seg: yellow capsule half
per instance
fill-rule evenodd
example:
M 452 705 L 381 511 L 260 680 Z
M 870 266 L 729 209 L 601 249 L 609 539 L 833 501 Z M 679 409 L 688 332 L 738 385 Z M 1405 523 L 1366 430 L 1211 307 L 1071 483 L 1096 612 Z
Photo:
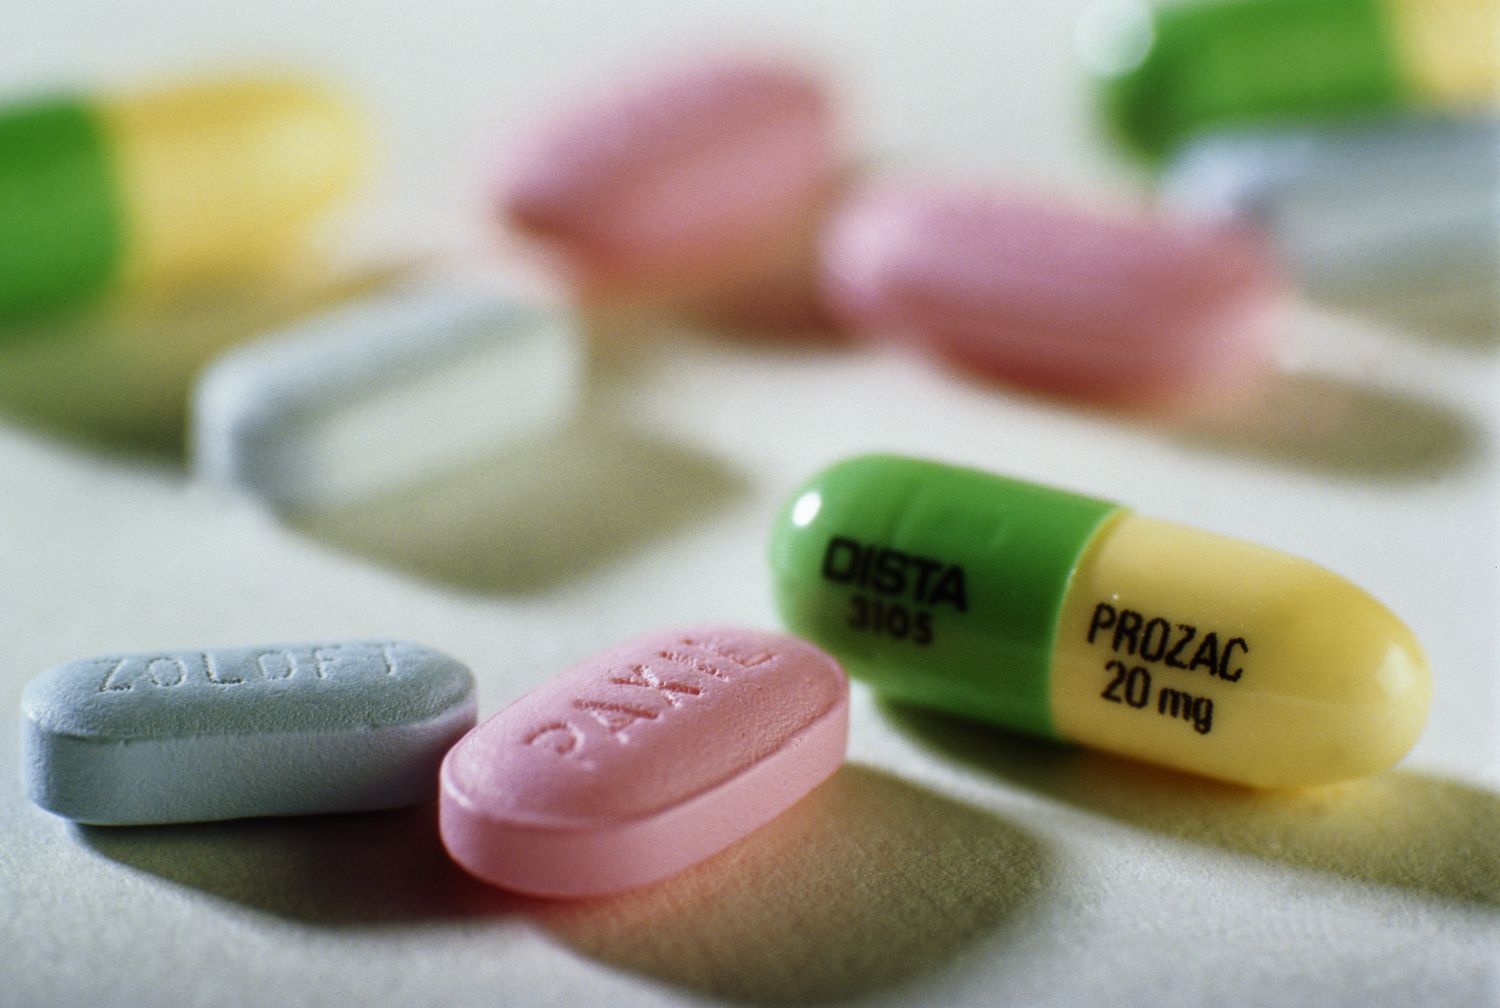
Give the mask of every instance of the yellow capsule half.
M 293 80 L 248 78 L 223 80 L 153 92 L 101 104 L 100 112 L 113 154 L 121 201 L 125 253 L 121 281 L 129 288 L 170 288 L 208 278 L 233 277 L 257 271 L 289 255 L 306 237 L 331 204 L 354 183 L 365 160 L 366 144 L 361 123 L 343 99 L 320 87 Z
M 1052 660 L 1051 712 L 1058 734 L 1108 750 L 1201 774 L 1263 787 L 1323 784 L 1367 775 L 1392 766 L 1414 745 L 1427 719 L 1432 689 L 1427 662 L 1412 632 L 1386 608 L 1347 580 L 1304 560 L 1255 545 L 1131 513 L 1120 513 L 1090 541 L 1073 573 L 1061 612 Z
M 1399 64 L 1417 103 L 1444 108 L 1491 108 L 1500 103 L 1500 4 L 1493 0 L 1384 0 L 1385 11 Z
M 888 696 L 1221 779 L 1259 787 L 1318 785 L 1359 777 L 1394 765 L 1419 738 L 1431 702 L 1428 662 L 1411 631 L 1380 603 L 1342 578 L 1306 561 L 1243 542 L 1134 514 L 1115 504 L 967 469 L 893 456 L 867 456 L 836 464 L 809 481 L 789 502 L 772 536 L 771 561 L 778 604 L 788 628 L 831 651 L 849 671 Z

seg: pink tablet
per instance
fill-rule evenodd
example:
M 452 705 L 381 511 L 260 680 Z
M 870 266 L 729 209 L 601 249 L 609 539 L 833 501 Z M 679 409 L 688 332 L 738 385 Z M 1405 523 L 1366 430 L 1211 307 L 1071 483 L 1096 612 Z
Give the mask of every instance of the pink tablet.
M 832 773 L 842 761 L 847 739 L 848 685 L 841 666 L 818 648 L 794 637 L 744 629 L 706 628 L 640 637 L 590 659 L 520 699 L 469 733 L 449 752 L 441 768 L 440 829 L 449 854 L 468 871 L 493 884 L 528 894 L 555 897 L 591 897 L 634 888 L 671 876 L 717 852 L 777 816 Z
M 652 68 L 648 74 L 616 82 L 586 103 L 564 108 L 512 150 L 495 188 L 500 216 L 562 271 L 577 297 L 593 310 L 712 304 L 744 299 L 746 284 L 755 284 L 754 310 L 765 315 L 806 313 L 814 302 L 809 278 L 815 221 L 846 161 L 831 98 L 818 73 L 777 57 L 729 55 Z
M 1241 398 L 1272 368 L 1272 353 L 1286 323 L 1288 293 L 1269 247 L 1249 234 L 1138 212 L 1099 212 L 1029 195 L 920 182 L 876 181 L 849 195 L 823 231 L 821 284 L 832 313 L 848 326 L 913 345 L 970 372 L 1046 392 L 1120 405 L 1193 408 Z

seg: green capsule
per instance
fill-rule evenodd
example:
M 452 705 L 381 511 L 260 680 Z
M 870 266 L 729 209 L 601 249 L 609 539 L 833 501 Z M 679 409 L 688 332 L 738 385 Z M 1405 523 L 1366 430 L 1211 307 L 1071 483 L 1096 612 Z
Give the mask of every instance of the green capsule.
M 1500 100 L 1500 4 L 1495 0 L 1216 0 L 1176 3 L 1155 9 L 1133 0 L 1096 7 L 1081 27 L 1080 51 L 1102 82 L 1101 100 L 1109 127 L 1125 142 L 1151 157 L 1161 157 L 1190 135 L 1204 130 L 1280 122 L 1387 114 L 1406 108 L 1458 109 L 1495 106 Z

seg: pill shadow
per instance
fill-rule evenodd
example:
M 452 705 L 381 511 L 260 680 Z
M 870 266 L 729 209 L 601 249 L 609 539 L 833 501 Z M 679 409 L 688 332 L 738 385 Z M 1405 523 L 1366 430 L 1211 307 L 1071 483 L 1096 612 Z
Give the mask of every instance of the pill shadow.
M 1255 458 L 1282 466 L 1337 477 L 1398 482 L 1428 478 L 1463 467 L 1475 457 L 1484 436 L 1474 420 L 1447 407 L 1413 396 L 1316 373 L 1282 373 L 1253 401 L 1222 413 L 1166 424 L 1167 432 L 1185 445 L 1223 454 Z
M 300 279 L 248 281 L 210 285 L 152 301 L 118 305 L 81 315 L 0 326 L 0 414 L 19 424 L 95 450 L 180 461 L 184 456 L 189 402 L 198 371 L 229 347 L 286 325 L 306 315 L 386 284 L 401 271 L 395 266 L 322 281 Z
M 1500 908 L 1500 795 L 1454 781 L 1397 769 L 1341 785 L 1296 790 L 1260 791 L 1220 783 L 1074 747 L 1051 744 L 884 701 L 881 708 L 903 732 L 939 754 L 982 769 L 1006 781 L 1063 802 L 1143 828 L 1287 866 L 1480 907 Z
M 356 926 L 464 919 L 505 913 L 514 907 L 514 899 L 468 876 L 452 862 L 440 844 L 435 804 L 407 809 L 323 816 L 252 819 L 213 823 L 125 827 L 74 826 L 82 843 L 110 860 L 210 896 L 282 918 L 323 926 Z
M 1044 849 L 1034 837 L 991 814 L 939 796 L 874 769 L 849 764 L 786 813 L 727 850 L 683 874 L 640 891 L 606 899 L 566 903 L 530 902 L 529 914 L 551 935 L 575 950 L 616 967 L 699 993 L 739 1003 L 770 1004 L 827 1003 L 898 987 L 950 961 L 968 947 L 1012 928 L 1046 883 L 1051 870 Z
M 571 422 L 412 489 L 327 512 L 288 515 L 285 520 L 300 532 L 347 552 L 439 584 L 479 593 L 523 594 L 540 591 L 580 575 L 710 513 L 747 492 L 748 483 L 713 457 L 633 432 L 605 416 L 585 411 Z
M 1421 278 L 1425 283 L 1419 286 L 1416 277 L 1406 277 L 1391 285 L 1310 283 L 1306 292 L 1309 298 L 1329 308 L 1404 332 L 1412 338 L 1474 349 L 1500 348 L 1500 278 L 1493 272 L 1494 258 L 1489 258 L 1490 271 L 1461 266 L 1446 276 L 1430 274 Z

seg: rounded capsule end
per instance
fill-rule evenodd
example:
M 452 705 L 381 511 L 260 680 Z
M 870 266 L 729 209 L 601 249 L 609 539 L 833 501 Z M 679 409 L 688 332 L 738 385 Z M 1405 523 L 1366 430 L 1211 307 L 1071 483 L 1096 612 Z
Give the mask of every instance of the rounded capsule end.
M 1314 568 L 1321 576 L 1317 596 L 1305 599 L 1299 618 L 1289 621 L 1308 660 L 1301 670 L 1308 685 L 1302 695 L 1290 695 L 1282 701 L 1301 709 L 1278 720 L 1287 726 L 1280 744 L 1265 747 L 1263 768 L 1251 783 L 1263 786 L 1314 786 L 1354 779 L 1389 769 L 1402 759 L 1416 743 L 1426 723 L 1432 699 L 1432 680 L 1428 660 L 1412 632 L 1396 615 L 1364 591 L 1330 573 Z
M 1415 742 L 1427 717 L 1431 694 L 1430 671 L 1414 635 L 1391 611 L 1351 582 L 1310 562 L 1270 549 L 1132 513 L 1110 526 L 1089 547 L 1070 583 L 1052 659 L 1052 706 L 1060 735 L 1081 743 L 1186 771 L 1256 787 L 1299 787 L 1333 783 L 1375 773 L 1396 764 Z
M 1163 156 L 1170 142 L 1163 101 L 1161 82 L 1168 70 L 1151 8 L 1138 0 L 1101 0 L 1087 7 L 1078 22 L 1074 48 L 1078 59 L 1095 81 L 1104 125 L 1117 140 L 1149 158 Z

